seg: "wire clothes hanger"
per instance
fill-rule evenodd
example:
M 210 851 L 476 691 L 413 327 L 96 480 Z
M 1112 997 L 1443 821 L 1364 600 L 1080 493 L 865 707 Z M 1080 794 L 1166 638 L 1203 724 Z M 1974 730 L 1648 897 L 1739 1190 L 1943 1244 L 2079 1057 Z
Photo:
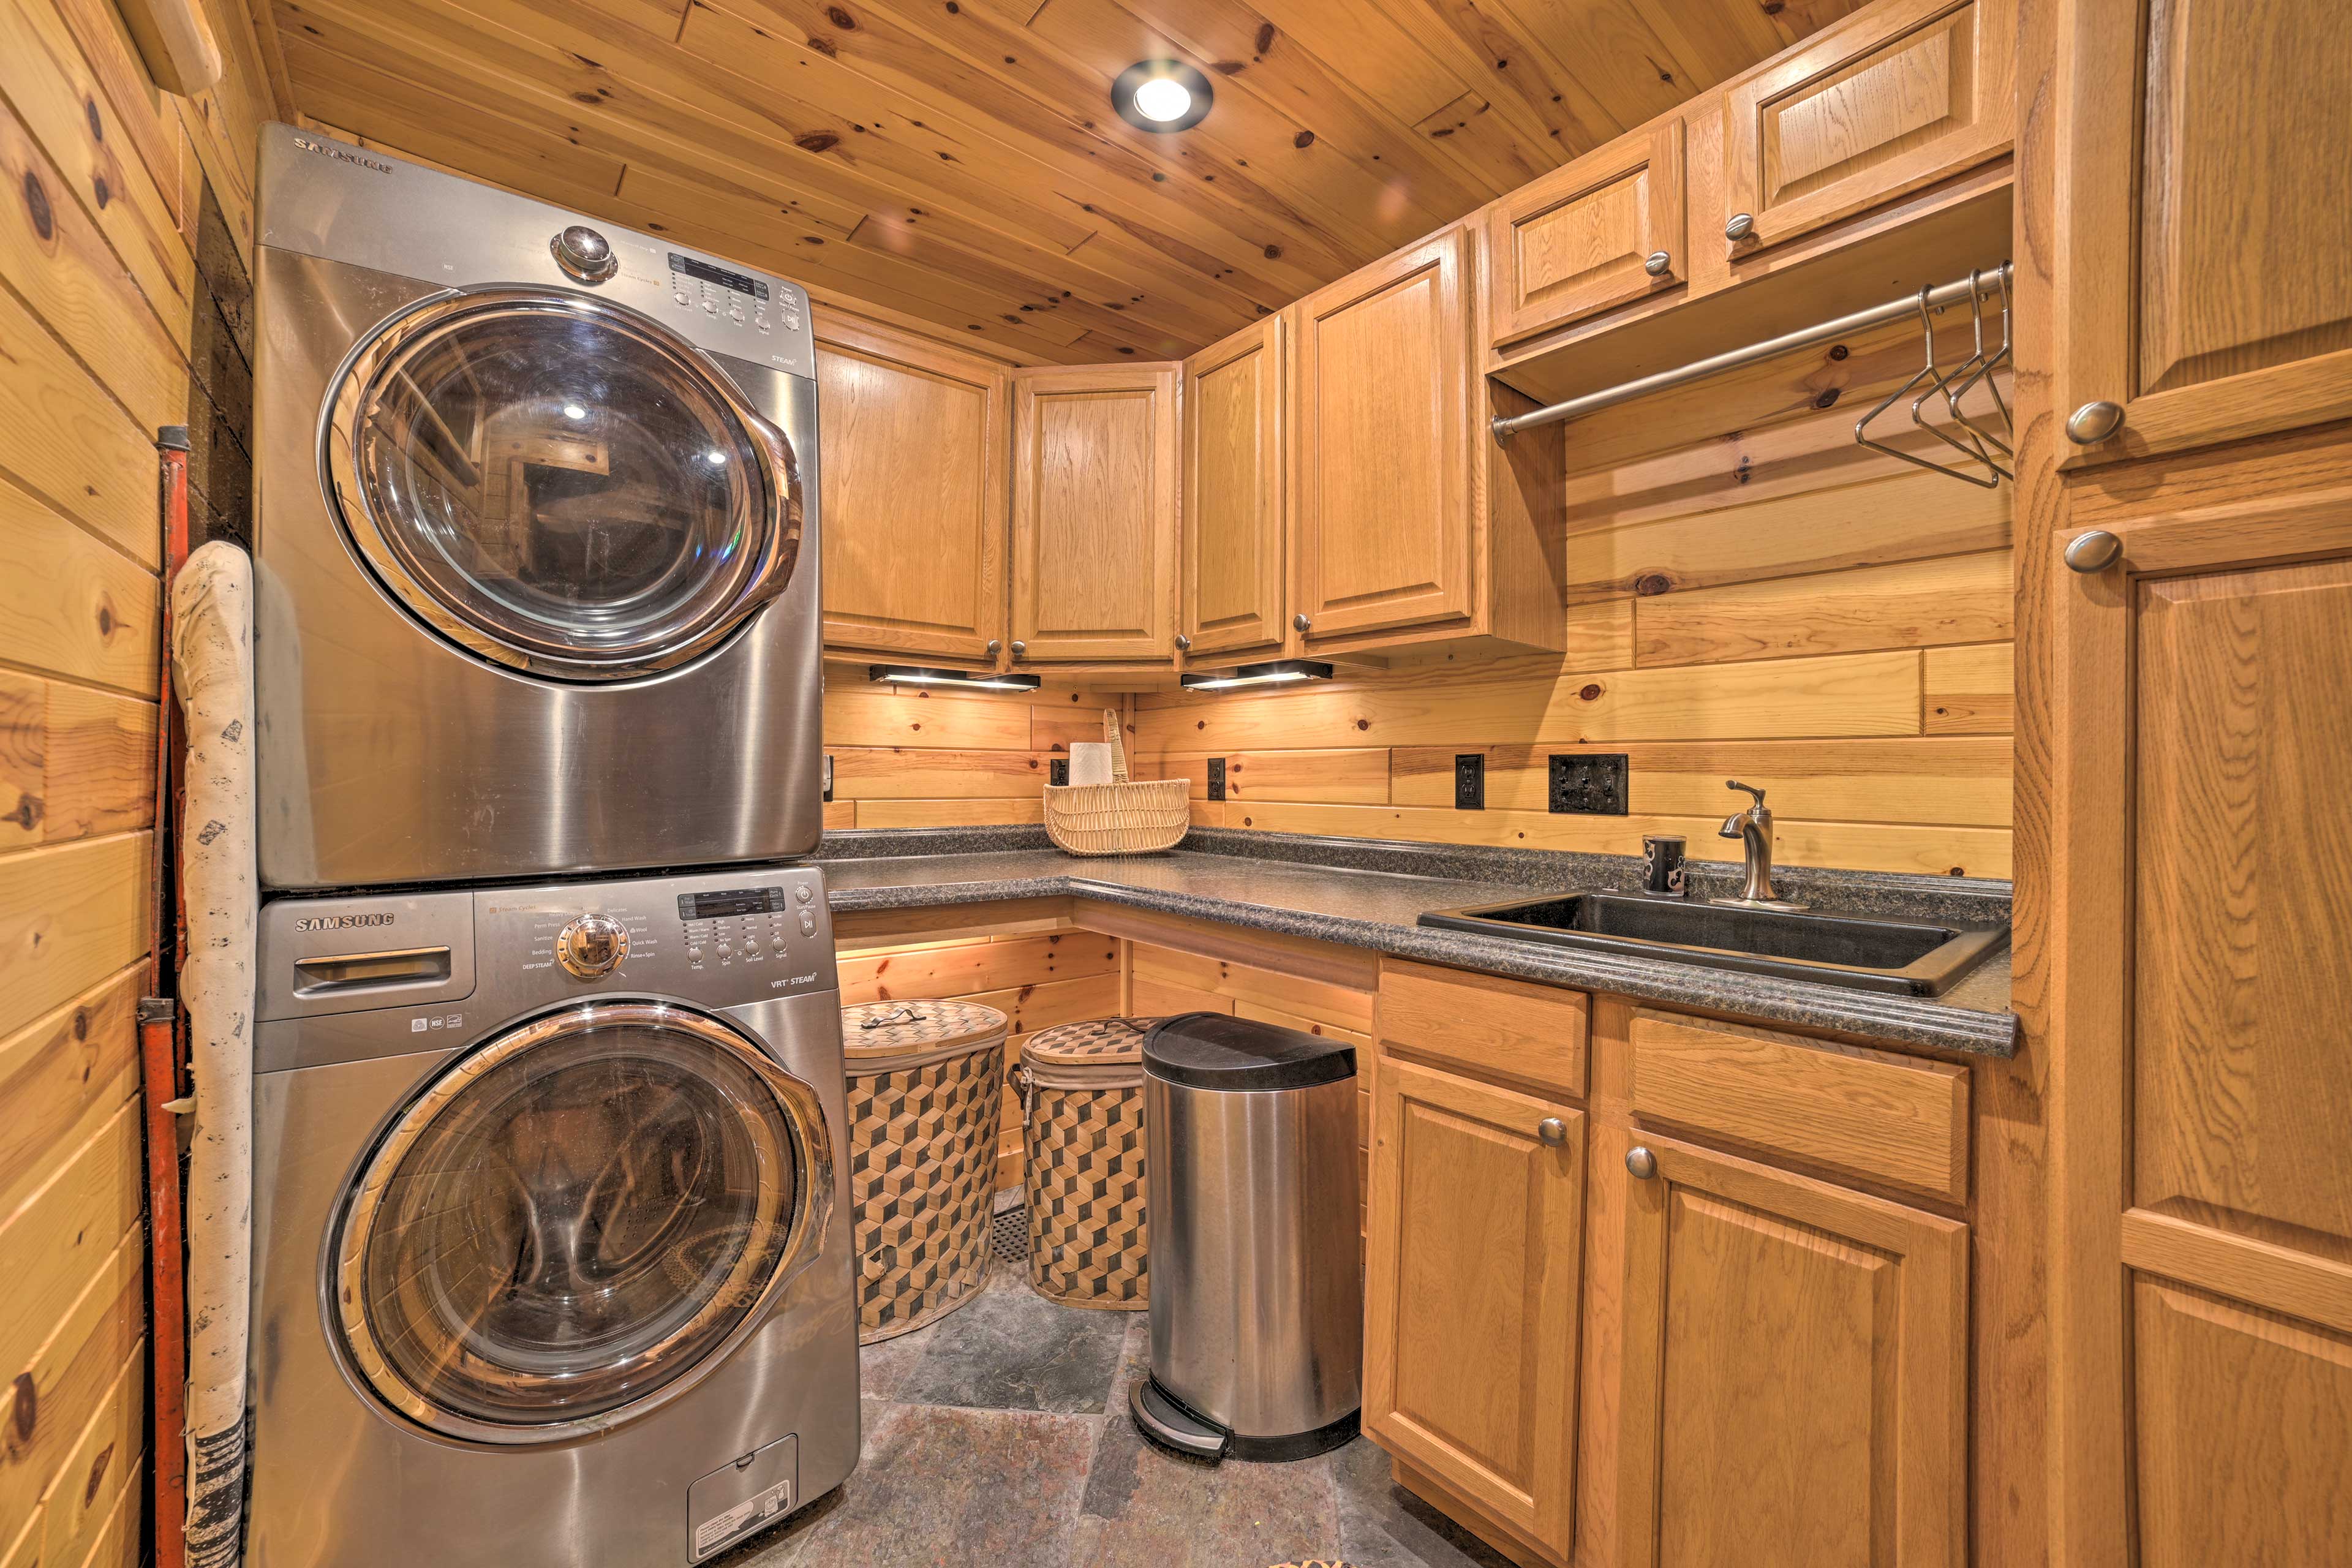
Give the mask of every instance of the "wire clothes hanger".
M 2010 348 L 2004 267 L 2001 285 L 2002 343 L 1989 356 L 1983 347 L 1983 289 L 1980 271 L 1971 270 L 1969 282 L 1974 344 L 1972 353 L 1948 375 L 1939 370 L 1929 288 L 1921 289 L 1916 303 L 1923 344 L 1923 366 L 1855 424 L 1856 443 L 1915 465 L 1987 489 L 2014 475 L 1994 459 L 1993 449 L 2009 456 L 2009 445 L 1982 429 L 1959 408 L 1960 399 L 1979 382 L 1984 382 L 2006 426 L 2010 419 L 2008 408 L 1988 378 L 2008 358 Z M 1912 424 L 1958 453 L 1983 474 L 1907 451 L 1874 437 L 1868 431 L 1873 422 L 1908 397 Z M 1956 434 L 1922 416 L 1927 404 L 1940 395 L 1959 434 Z

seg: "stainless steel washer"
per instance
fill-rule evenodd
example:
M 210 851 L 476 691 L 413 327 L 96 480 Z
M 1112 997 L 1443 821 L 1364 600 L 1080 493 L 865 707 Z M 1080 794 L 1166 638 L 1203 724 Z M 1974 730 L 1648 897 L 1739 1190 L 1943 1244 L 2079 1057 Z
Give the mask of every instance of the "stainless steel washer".
M 593 1562 L 648 1568 L 699 1563 L 840 1484 L 859 1454 L 859 1389 L 837 984 L 820 871 L 770 868 L 661 879 L 275 900 L 262 911 L 257 1050 L 252 1472 L 247 1561 L 275 1568 L 556 1568 Z
M 257 699 L 260 874 L 271 889 L 318 889 L 786 858 L 809 853 L 821 835 L 819 528 L 814 351 L 803 291 L 703 254 L 302 131 L 266 128 L 259 163 L 256 405 Z

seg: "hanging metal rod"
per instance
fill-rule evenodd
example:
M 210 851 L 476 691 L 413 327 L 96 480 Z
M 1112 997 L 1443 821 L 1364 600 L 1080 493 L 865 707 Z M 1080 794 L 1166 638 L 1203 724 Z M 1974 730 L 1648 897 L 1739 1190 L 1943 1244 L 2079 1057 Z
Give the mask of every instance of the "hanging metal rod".
M 1810 348 L 1916 315 L 1921 309 L 1921 297 L 1915 291 L 1883 304 L 1738 349 L 1512 416 L 1494 418 L 1490 426 L 1496 440 L 1505 443 L 1519 432 L 1583 416 L 1625 402 L 1686 384 L 1780 355 Z M 1932 310 L 1969 302 L 1972 291 L 2013 282 L 2013 268 L 2006 261 L 1998 268 L 1930 289 L 1925 302 Z

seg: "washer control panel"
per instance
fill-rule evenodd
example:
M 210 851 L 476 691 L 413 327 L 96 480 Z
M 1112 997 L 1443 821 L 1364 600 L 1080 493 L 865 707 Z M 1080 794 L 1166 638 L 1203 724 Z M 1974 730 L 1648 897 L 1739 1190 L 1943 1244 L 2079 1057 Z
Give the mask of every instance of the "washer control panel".
M 585 979 L 598 978 L 614 970 L 629 952 L 628 931 L 621 922 L 604 915 L 587 913 L 565 925 L 557 936 L 554 948 L 557 961 L 565 971 L 575 977 Z
M 819 936 L 824 922 L 817 902 L 818 879 L 813 871 L 793 882 L 680 894 L 677 900 L 690 970 L 789 962 Z

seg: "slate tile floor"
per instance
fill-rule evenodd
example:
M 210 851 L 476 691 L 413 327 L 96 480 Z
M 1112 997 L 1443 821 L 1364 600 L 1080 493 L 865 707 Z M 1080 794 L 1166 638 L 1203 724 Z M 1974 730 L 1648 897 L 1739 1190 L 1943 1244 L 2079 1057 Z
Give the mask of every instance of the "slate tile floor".
M 839 1490 L 717 1561 L 724 1568 L 889 1568 L 976 1564 L 992 1568 L 1255 1568 L 1293 1562 L 1341 1560 L 1359 1568 L 1508 1568 L 1506 1561 L 1391 1483 L 1386 1456 L 1361 1439 L 1327 1457 L 1289 1464 L 1197 1464 L 1149 1446 L 1127 1415 L 1128 1389 L 1148 1366 L 1145 1315 L 1060 1308 L 1030 1290 L 1020 1261 L 999 1259 L 985 1294 L 936 1324 L 864 1351 L 864 1449 L 859 1468 Z

